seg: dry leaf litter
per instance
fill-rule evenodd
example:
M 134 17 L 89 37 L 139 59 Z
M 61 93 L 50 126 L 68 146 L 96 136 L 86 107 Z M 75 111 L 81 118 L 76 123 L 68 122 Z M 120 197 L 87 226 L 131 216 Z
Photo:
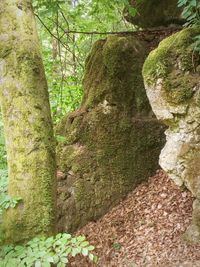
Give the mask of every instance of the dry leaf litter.
M 173 181 L 166 176 L 161 170 L 158 170 L 155 176 L 149 178 L 148 181 L 138 186 L 133 192 L 129 194 L 125 200 L 96 222 L 91 222 L 76 233 L 79 234 L 84 234 L 90 242 L 96 247 L 95 252 L 99 258 L 97 266 L 102 267 L 200 267 L 200 245 L 188 244 L 184 241 L 182 235 L 189 225 L 191 221 L 193 197 L 189 191 L 184 191 L 175 185 Z M 85 267 L 96 266 L 81 257 L 77 257 L 71 261 L 70 266 L 81 267 Z

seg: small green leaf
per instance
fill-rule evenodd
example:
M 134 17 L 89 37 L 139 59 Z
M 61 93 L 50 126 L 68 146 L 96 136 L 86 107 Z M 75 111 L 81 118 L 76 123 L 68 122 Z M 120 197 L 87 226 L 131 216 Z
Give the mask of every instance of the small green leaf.
M 89 245 L 89 242 L 87 241 L 82 242 L 80 245 L 82 246 L 80 247 L 85 247 Z
M 85 240 L 86 239 L 85 236 L 79 236 L 78 235 L 77 240 L 81 242 Z
M 41 261 L 39 260 L 38 259 L 35 263 L 35 267 L 42 267 Z
M 83 256 L 87 256 L 88 254 L 88 249 L 87 248 L 83 248 L 81 253 L 82 253 Z
M 42 262 L 42 267 L 51 267 L 51 264 L 48 262 Z
M 60 259 L 61 262 L 66 264 L 67 262 L 68 264 L 68 259 L 65 257 L 64 257 Z
M 70 234 L 64 233 L 63 236 L 63 238 L 68 239 L 70 239 L 72 236 Z
M 95 249 L 95 247 L 91 245 L 86 248 L 90 251 L 91 251 Z

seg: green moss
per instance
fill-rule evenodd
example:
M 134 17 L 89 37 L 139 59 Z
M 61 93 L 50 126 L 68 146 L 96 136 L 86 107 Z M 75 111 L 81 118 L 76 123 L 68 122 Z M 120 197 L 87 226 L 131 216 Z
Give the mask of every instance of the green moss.
M 55 211 L 56 186 L 55 175 L 56 164 L 55 161 L 55 143 L 52 126 L 48 96 L 47 86 L 39 48 L 39 43 L 36 31 L 34 16 L 31 5 L 31 1 L 10 1 L 6 0 L 4 4 L 0 4 L 0 9 L 5 12 L 5 16 L 1 16 L 0 21 L 1 36 L 3 36 L 0 46 L 0 55 L 1 61 L 0 76 L 3 77 L 0 87 L 0 99 L 5 129 L 6 143 L 8 156 L 9 178 L 9 195 L 22 198 L 23 202 L 14 209 L 9 209 L 5 212 L 2 226 L 4 234 L 5 242 L 20 243 L 30 239 L 37 235 L 46 235 L 54 233 L 56 216 Z M 22 9 L 17 8 L 19 3 Z M 9 54 L 4 52 L 9 50 Z
M 163 93 L 165 93 L 165 98 L 172 104 L 179 104 L 183 103 L 192 97 L 193 93 L 193 88 L 197 85 L 198 81 L 198 76 L 196 72 L 196 67 L 199 63 L 199 57 L 194 51 L 192 45 L 194 41 L 194 37 L 199 33 L 199 29 L 195 28 L 189 28 L 181 31 L 167 38 L 160 43 L 158 48 L 151 52 L 145 62 L 143 68 L 143 74 L 145 82 L 148 86 L 156 86 L 158 79 L 162 80 Z
M 83 225 L 90 220 L 96 219 L 102 215 L 115 205 L 130 191 L 153 172 L 158 166 L 158 156 L 163 143 L 163 127 L 157 122 L 148 118 L 150 107 L 145 92 L 141 70 L 147 51 L 145 44 L 137 40 L 133 37 L 125 37 L 113 36 L 106 40 L 102 40 L 96 43 L 89 56 L 86 63 L 86 72 L 84 80 L 85 95 L 84 95 L 81 109 L 66 116 L 58 127 L 58 133 L 66 136 L 66 142 L 58 145 L 57 149 L 58 160 L 58 164 L 61 169 L 66 175 L 65 185 L 64 189 L 72 194 L 63 204 L 61 218 L 59 224 L 62 230 L 63 223 L 69 232 L 74 230 Z M 147 119 L 143 121 L 143 116 Z M 146 168 L 143 167 L 145 161 Z
M 137 40 L 133 37 L 124 37 L 112 36 L 107 39 L 107 41 L 101 40 L 96 43 L 88 58 L 86 66 L 86 74 L 84 80 L 84 89 L 85 91 L 83 99 L 82 106 L 89 109 L 104 101 L 105 99 L 112 105 L 121 104 L 122 108 L 128 105 L 135 108 L 135 111 L 149 111 L 150 107 L 145 93 L 142 76 L 141 75 L 141 68 L 136 67 L 142 65 L 147 54 L 147 48 L 145 44 Z M 128 94 L 130 98 L 126 98 Z M 96 87 L 96 90 L 92 89 Z
M 198 76 L 197 79 L 191 79 L 191 77 L 184 76 L 180 77 L 179 76 L 177 77 L 173 72 L 172 74 L 168 76 L 168 78 L 165 83 L 166 97 L 166 98 L 171 104 L 175 104 L 175 105 L 179 104 L 184 103 L 190 99 L 193 96 L 194 92 L 193 88 L 197 85 L 198 81 Z
M 154 84 L 157 79 L 161 78 L 166 77 L 169 71 L 169 61 L 170 57 L 168 49 L 172 41 L 172 37 L 170 37 L 166 40 L 161 42 L 159 45 L 158 49 L 152 51 L 149 55 L 144 64 L 143 69 L 143 76 L 145 80 L 146 83 L 150 84 Z

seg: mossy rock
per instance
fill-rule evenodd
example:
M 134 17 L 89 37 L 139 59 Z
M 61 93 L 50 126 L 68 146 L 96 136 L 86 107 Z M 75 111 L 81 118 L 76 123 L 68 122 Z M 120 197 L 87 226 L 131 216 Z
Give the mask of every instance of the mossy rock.
M 164 141 L 163 127 L 152 115 L 151 109 L 145 92 L 141 70 L 148 51 L 144 42 L 138 40 L 134 37 L 113 36 L 107 39 L 96 42 L 86 62 L 86 71 L 84 81 L 84 94 L 81 109 L 66 115 L 57 128 L 57 134 L 65 136 L 65 142 L 57 145 L 58 167 L 65 174 L 59 181 L 59 192 L 58 207 L 59 213 L 58 226 L 60 230 L 73 231 L 91 220 L 95 220 L 105 213 L 116 204 L 140 183 L 149 177 L 158 167 L 158 156 Z
M 141 73 L 141 67 L 148 53 L 148 49 L 145 43 L 131 36 L 127 37 L 112 36 L 105 40 L 101 40 L 96 42 L 86 62 L 86 73 L 84 79 L 84 95 L 82 103 L 82 107 L 89 109 L 100 103 L 104 103 L 104 100 L 108 101 L 110 105 L 114 106 L 115 105 L 123 107 L 125 106 L 137 112 L 149 112 L 151 109 L 144 89 L 143 80 Z
M 143 69 L 143 74 L 148 97 L 152 106 L 154 112 L 158 118 L 167 124 L 169 128 L 166 132 L 166 138 L 167 142 L 161 152 L 159 161 L 161 166 L 177 185 L 186 187 L 196 199 L 193 205 L 192 223 L 185 234 L 184 237 L 191 242 L 200 242 L 200 164 L 200 96 L 200 78 L 199 74 L 200 62 L 200 54 L 194 48 L 194 37 L 200 34 L 200 28 L 189 28 L 181 31 L 162 41 L 156 50 L 151 52 L 145 62 Z
M 148 97 L 149 97 L 153 110 L 158 118 L 164 121 L 174 121 L 173 113 L 182 115 L 181 114 L 185 113 L 189 102 L 195 92 L 195 87 L 198 86 L 199 80 L 199 75 L 198 70 L 200 63 L 199 54 L 194 52 L 194 37 L 200 34 L 200 30 L 197 28 L 188 28 L 176 33 L 165 39 L 159 44 L 158 48 L 151 52 L 145 62 L 143 68 L 143 74 Z
M 129 11 L 125 11 L 125 17 L 129 22 L 142 28 L 149 28 L 163 26 L 168 26 L 172 24 L 178 24 L 183 25 L 184 21 L 181 17 L 181 15 L 182 9 L 177 7 L 177 0 L 144 0 L 138 1 L 134 0 L 130 0 L 130 3 L 132 7 L 136 8 L 137 12 L 136 16 L 132 16 L 127 12 Z

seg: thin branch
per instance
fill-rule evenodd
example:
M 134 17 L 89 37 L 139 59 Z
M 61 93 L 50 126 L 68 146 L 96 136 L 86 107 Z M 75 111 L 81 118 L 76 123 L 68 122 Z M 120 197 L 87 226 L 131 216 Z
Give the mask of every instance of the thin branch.
M 63 31 L 63 34 L 61 36 L 62 39 L 64 35 L 68 35 L 67 36 L 71 41 L 76 48 L 78 52 L 78 54 L 82 54 L 80 52 L 80 50 L 78 46 L 74 41 L 73 36 L 76 34 L 71 34 L 73 35 L 71 38 L 71 35 L 67 33 L 65 33 L 65 29 L 61 28 L 63 27 L 58 24 L 57 26 Z M 65 16 L 61 10 L 61 13 L 64 19 L 68 26 L 69 29 L 69 24 Z M 80 63 L 79 59 L 75 54 L 75 57 L 79 65 L 83 68 L 85 67 Z M 49 20 L 53 23 L 56 24 L 56 23 L 53 19 L 49 18 L 47 19 Z M 70 51 L 73 56 L 74 56 L 72 51 Z
M 67 25 L 69 31 L 69 23 L 62 10 L 60 10 L 61 14 Z
M 179 29 L 182 29 L 182 26 L 169 27 L 158 29 L 153 28 L 155 29 L 138 30 L 130 31 L 110 31 L 106 32 L 92 31 L 84 31 L 70 30 L 66 30 L 62 29 L 60 25 L 58 26 L 63 30 L 65 34 L 77 34 L 94 35 L 108 35 L 125 34 L 132 34 L 136 35 L 142 33 L 155 33 L 160 32 L 171 31 Z M 44 23 L 41 19 L 36 13 L 35 15 L 46 29 L 54 38 L 58 39 L 59 43 L 60 41 L 62 45 L 63 45 L 62 41 L 55 36 Z
M 66 50 L 72 54 L 73 54 L 69 47 L 70 46 L 68 46 L 62 42 L 64 41 L 62 41 L 60 37 L 59 39 L 55 34 L 54 35 L 51 31 L 45 24 L 39 16 L 35 13 L 35 15 L 41 23 L 51 36 L 53 36 L 57 41 L 58 39 L 58 41 Z M 78 62 L 81 67 L 84 68 L 84 66 L 79 62 Z M 65 33 L 64 31 L 64 34 L 61 36 L 63 37 Z M 60 27 L 59 24 L 58 26 Z
M 106 32 L 90 31 L 84 31 L 68 30 L 64 30 L 65 34 L 78 34 L 95 35 L 108 35 L 125 34 L 132 34 L 149 33 L 149 32 L 153 33 L 165 31 L 171 31 L 177 29 L 182 29 L 182 26 L 178 26 L 176 27 L 172 27 L 160 29 L 150 29 L 146 30 L 130 31 L 112 31 Z
M 61 39 L 56 36 L 56 35 L 51 32 L 51 31 L 45 24 L 37 14 L 35 14 L 35 15 L 44 27 L 49 33 L 52 37 L 53 37 L 58 41 L 67 49 L 66 45 L 63 43 L 62 43 Z

